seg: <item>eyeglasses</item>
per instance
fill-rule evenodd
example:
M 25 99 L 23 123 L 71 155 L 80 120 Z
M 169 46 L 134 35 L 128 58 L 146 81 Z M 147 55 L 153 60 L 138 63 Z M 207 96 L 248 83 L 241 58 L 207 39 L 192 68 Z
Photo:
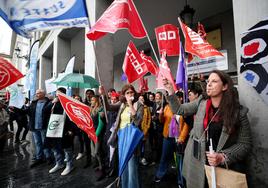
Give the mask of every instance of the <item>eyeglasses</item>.
M 131 91 L 127 91 L 129 92 L 126 92 L 126 94 L 133 94 L 135 92 Z

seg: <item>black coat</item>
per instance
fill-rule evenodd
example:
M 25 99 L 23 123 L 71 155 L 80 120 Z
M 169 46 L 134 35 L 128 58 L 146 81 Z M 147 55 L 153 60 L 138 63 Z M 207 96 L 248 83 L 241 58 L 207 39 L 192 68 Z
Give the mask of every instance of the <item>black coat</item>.
M 45 103 L 42 110 L 42 115 L 43 113 L 42 120 L 42 129 L 47 129 L 51 112 L 51 106 L 49 106 L 50 101 L 49 100 L 48 98 L 45 98 Z M 29 116 L 29 129 L 32 131 L 36 130 L 35 129 L 35 118 L 36 108 L 38 100 L 34 100 L 26 111 Z

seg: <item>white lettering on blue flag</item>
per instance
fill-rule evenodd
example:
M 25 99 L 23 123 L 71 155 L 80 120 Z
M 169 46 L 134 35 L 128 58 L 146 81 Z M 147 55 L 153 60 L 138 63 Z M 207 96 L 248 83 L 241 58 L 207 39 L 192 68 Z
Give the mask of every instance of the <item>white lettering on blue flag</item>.
M 48 30 L 61 28 L 82 27 L 88 27 L 88 17 L 86 8 L 84 0 L 21 0 L 1 0 L 0 5 L 0 15 L 10 26 L 15 32 L 21 35 L 26 37 L 30 37 L 31 32 Z

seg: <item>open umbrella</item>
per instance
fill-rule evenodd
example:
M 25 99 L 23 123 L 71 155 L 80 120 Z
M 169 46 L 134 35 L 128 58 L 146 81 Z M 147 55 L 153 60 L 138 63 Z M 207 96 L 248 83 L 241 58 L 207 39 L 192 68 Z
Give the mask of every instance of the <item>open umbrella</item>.
M 57 79 L 52 82 L 59 86 L 65 86 L 75 88 L 97 88 L 99 87 L 99 83 L 92 77 L 91 76 L 77 73 L 69 73 L 71 74 L 64 75 L 61 79 Z

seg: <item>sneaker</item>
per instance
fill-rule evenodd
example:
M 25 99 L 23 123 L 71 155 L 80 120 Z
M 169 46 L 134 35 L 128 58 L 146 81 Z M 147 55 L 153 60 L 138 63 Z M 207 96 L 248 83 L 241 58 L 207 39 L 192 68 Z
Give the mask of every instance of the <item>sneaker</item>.
M 78 153 L 78 156 L 77 154 L 76 160 L 78 160 L 82 158 L 84 156 L 83 153 Z
M 64 170 L 61 174 L 63 176 L 67 175 L 75 168 L 72 166 L 66 165 L 65 169 Z
M 161 179 L 156 176 L 155 175 L 154 182 L 157 183 L 161 182 Z
M 153 166 L 157 163 L 153 161 L 153 162 L 150 163 L 149 166 Z
M 67 158 L 66 159 L 65 157 L 64 162 L 67 162 Z
M 142 158 L 140 162 L 143 166 L 149 165 L 148 164 L 148 163 L 145 158 Z
M 61 169 L 65 167 L 64 166 L 63 164 L 61 165 L 56 164 L 53 168 L 49 170 L 49 172 L 50 174 L 56 172 Z

